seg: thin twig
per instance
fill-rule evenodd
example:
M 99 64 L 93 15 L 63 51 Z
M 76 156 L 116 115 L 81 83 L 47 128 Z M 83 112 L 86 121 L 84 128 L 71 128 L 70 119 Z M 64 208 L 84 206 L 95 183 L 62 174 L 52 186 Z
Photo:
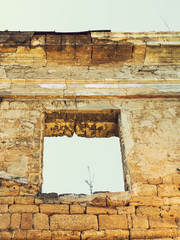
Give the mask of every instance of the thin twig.
M 171 30 L 164 18 L 160 15 L 160 17 L 164 23 L 167 27 L 170 32 Z
M 91 175 L 89 166 L 86 168 L 88 168 L 89 180 L 84 180 L 88 185 L 90 190 L 90 194 L 93 194 L 93 185 L 94 179 L 94 175 L 93 173 L 93 177 L 91 180 Z

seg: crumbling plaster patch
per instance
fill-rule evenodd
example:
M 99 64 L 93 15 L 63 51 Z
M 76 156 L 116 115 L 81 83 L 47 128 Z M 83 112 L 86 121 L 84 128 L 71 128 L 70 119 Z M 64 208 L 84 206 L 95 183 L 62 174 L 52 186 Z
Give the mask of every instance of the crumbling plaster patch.
M 9 180 L 10 180 L 21 183 L 27 184 L 28 183 L 28 179 L 23 177 L 19 177 L 18 175 L 12 174 L 4 171 L 0 171 L 0 179 Z
M 168 80 L 174 79 L 178 79 L 180 75 L 180 70 L 179 66 L 169 65 L 171 66 L 160 66 L 150 65 L 146 66 L 140 65 L 127 65 L 123 66 L 114 64 L 113 66 L 104 67 L 103 65 L 99 66 L 90 67 L 82 66 L 54 66 L 54 68 L 48 67 L 49 66 L 39 67 L 39 68 L 30 64 L 26 66 L 27 65 L 15 64 L 10 64 L 12 65 L 3 66 L 1 71 L 5 72 L 8 79 L 13 79 L 17 78 L 22 79 L 27 79 L 35 77 L 41 77 L 45 79 L 53 78 L 72 79 L 79 79 L 86 80 L 90 79 L 103 80 L 128 79 L 142 79 L 147 80 L 147 79 L 151 80 L 170 79 Z
M 19 177 L 26 177 L 28 164 L 28 157 L 26 156 L 22 156 L 19 161 L 20 162 L 16 162 L 12 164 L 12 165 L 7 168 L 7 172 L 13 175 L 15 175 Z

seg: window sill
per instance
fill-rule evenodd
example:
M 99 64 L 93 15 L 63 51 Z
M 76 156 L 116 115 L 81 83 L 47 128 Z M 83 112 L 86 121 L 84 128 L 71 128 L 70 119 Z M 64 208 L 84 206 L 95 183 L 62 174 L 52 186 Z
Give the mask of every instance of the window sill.
M 132 189 L 131 191 L 119 192 L 111 192 L 95 193 L 91 195 L 79 194 L 64 194 L 57 196 L 59 195 L 55 193 L 45 194 L 41 194 L 36 197 L 35 202 L 37 204 L 47 203 L 66 204 L 76 204 L 85 205 L 83 206 L 89 205 L 105 207 L 111 207 L 122 206 L 127 205 L 133 193 Z

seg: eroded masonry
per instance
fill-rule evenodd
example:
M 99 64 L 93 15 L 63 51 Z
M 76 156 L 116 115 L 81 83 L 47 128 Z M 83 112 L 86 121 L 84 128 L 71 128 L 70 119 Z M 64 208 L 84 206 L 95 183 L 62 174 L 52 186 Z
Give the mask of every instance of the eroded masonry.
M 50 239 L 77 240 L 153 239 L 180 240 L 180 33 L 175 32 L 125 33 L 97 32 L 67 33 L 43 32 L 6 32 L 0 32 L 0 239 Z M 55 193 L 41 194 L 43 161 L 43 140 L 45 136 L 71 136 L 75 133 L 84 137 L 107 137 L 116 136 L 120 138 L 122 152 L 125 186 L 126 192 L 106 193 L 97 193 L 90 195 L 59 195 Z

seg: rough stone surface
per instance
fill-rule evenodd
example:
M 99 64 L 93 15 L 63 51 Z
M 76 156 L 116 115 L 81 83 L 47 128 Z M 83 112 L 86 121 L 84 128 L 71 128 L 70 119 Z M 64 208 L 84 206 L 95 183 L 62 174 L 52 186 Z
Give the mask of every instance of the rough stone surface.
M 91 230 L 89 231 L 84 231 L 82 234 L 82 240 L 86 240 L 86 239 L 90 240 L 97 239 L 105 239 L 103 240 L 112 239 L 121 239 L 128 240 L 129 238 L 129 231 L 127 230 L 113 230 L 97 231 L 99 232 Z
M 123 216 L 117 215 L 99 215 L 99 228 L 100 230 L 111 229 L 128 229 L 127 220 L 127 219 L 126 215 L 121 215 Z
M 88 230 L 92 229 L 97 230 L 98 228 L 98 226 L 97 217 L 93 215 L 69 215 L 71 216 L 63 215 L 54 215 L 50 217 L 50 229 L 53 230 L 70 230 L 77 231 Z
M 80 240 L 80 234 L 81 236 L 80 232 L 74 231 L 53 231 L 52 234 L 52 239 L 59 240 L 72 240 L 70 239 L 75 240 Z
M 130 238 L 133 239 L 159 239 L 168 238 L 168 237 L 172 238 L 176 237 L 178 233 L 176 229 L 166 228 L 151 229 L 145 230 L 146 229 L 141 229 L 135 228 L 137 229 L 131 229 L 130 232 Z
M 150 216 L 155 216 L 153 215 L 157 216 L 160 216 L 161 210 L 160 208 L 156 207 L 138 206 L 136 209 L 136 213 L 137 215 Z
M 74 204 L 70 206 L 70 214 L 84 214 L 85 212 L 85 207 L 77 204 Z
M 107 208 L 94 207 L 92 206 L 87 206 L 86 214 L 111 214 L 109 215 L 113 214 L 117 214 L 117 210 L 115 209 L 105 207 Z
M 9 212 L 14 213 L 35 213 L 39 211 L 38 207 L 34 205 L 11 205 L 9 208 Z
M 34 204 L 34 198 L 30 196 L 26 197 L 19 197 L 19 196 L 15 198 L 15 203 L 18 204 L 28 204 L 26 205 L 30 204 Z
M 40 212 L 43 213 L 52 215 L 53 214 L 69 214 L 69 205 L 62 204 L 64 205 L 54 204 L 55 205 L 51 204 L 44 204 L 40 205 Z
M 29 230 L 32 229 L 33 220 L 32 219 L 32 214 L 30 213 L 24 213 L 23 215 L 22 213 L 21 228 L 21 229 L 25 230 Z
M 135 214 L 135 207 L 133 206 L 123 206 L 121 207 L 117 207 L 117 210 L 118 214 Z
M 5 229 L 9 229 L 10 225 L 10 214 L 0 214 L 0 228 L 1 230 Z
M 134 216 L 132 217 L 133 223 L 133 228 L 147 228 L 145 229 L 149 228 L 148 219 L 147 217 L 141 216 Z
M 11 229 L 16 229 L 20 228 L 21 220 L 21 214 L 17 213 L 13 213 L 12 215 L 11 213 Z
M 34 229 L 39 230 L 49 230 L 49 218 L 46 214 L 40 213 L 36 213 L 34 216 Z
M 2 231 L 4 232 L 0 232 L 0 239 L 5 240 L 10 240 L 11 238 L 11 233 L 6 231 Z
M 41 239 L 45 240 L 49 240 L 53 239 L 51 237 L 51 232 L 46 230 L 41 231 L 39 230 L 31 230 L 27 232 L 27 240 L 41 240 L 39 239 L 43 240 Z

